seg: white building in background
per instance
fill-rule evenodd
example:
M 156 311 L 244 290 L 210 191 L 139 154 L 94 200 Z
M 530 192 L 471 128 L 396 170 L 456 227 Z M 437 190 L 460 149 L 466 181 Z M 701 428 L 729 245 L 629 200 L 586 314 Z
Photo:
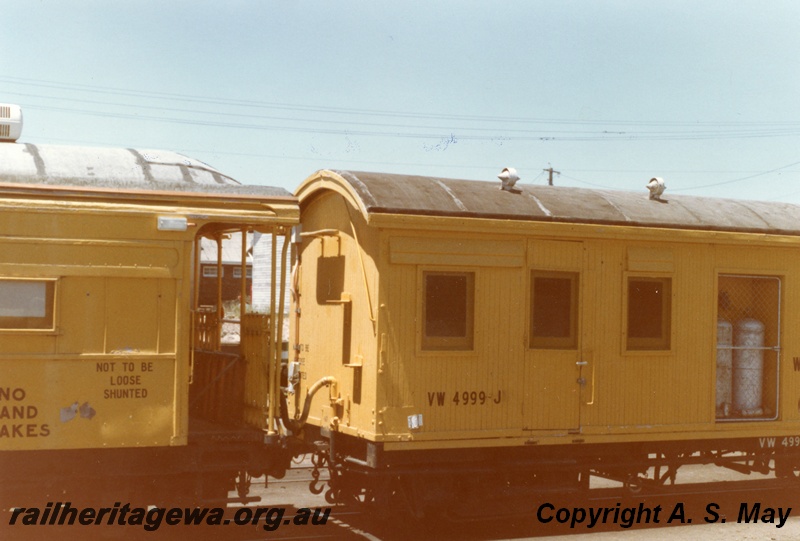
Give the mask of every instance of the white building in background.
M 222 295 L 223 301 L 237 301 L 241 295 L 241 233 L 233 233 L 222 240 Z M 218 253 L 218 246 L 216 240 L 202 237 L 201 242 L 200 305 L 215 305 L 217 301 Z M 252 235 L 247 235 L 247 254 L 246 261 L 247 281 L 247 288 L 249 292 L 252 281 Z
M 272 250 L 272 236 L 268 234 L 262 234 L 255 232 L 253 242 L 253 259 L 252 308 L 254 312 L 269 313 L 271 308 L 272 277 L 271 272 Z M 287 256 L 287 265 L 286 269 L 287 279 L 284 300 L 284 313 L 288 313 L 290 298 L 290 281 L 289 277 L 291 272 L 290 263 Z M 284 237 L 278 237 L 278 243 L 276 247 L 278 259 L 280 257 L 285 239 Z M 280 266 L 278 264 L 276 276 L 277 284 L 281 281 Z M 275 300 L 276 306 L 280 300 L 278 289 Z
M 272 235 L 255 232 L 247 235 L 247 259 L 246 257 L 249 299 L 253 312 L 270 313 L 272 275 L 271 274 L 272 246 Z M 237 300 L 241 293 L 241 233 L 234 233 L 222 240 L 223 280 L 223 300 Z M 201 299 L 201 304 L 216 304 L 217 256 L 217 244 L 215 240 L 203 238 L 201 244 L 201 279 L 205 285 L 203 289 L 208 299 Z M 288 312 L 290 283 L 286 283 L 285 312 Z M 279 236 L 277 247 L 277 256 L 280 257 L 284 239 Z M 280 284 L 280 266 L 277 267 L 276 279 Z M 287 260 L 287 278 L 290 274 L 289 261 Z

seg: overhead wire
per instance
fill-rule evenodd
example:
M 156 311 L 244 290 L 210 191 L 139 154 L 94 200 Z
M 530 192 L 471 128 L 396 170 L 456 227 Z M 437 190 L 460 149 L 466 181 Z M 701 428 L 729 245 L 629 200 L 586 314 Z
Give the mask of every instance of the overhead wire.
M 316 126 L 309 127 L 200 120 L 138 114 L 131 114 L 75 109 L 37 105 L 28 105 L 29 109 L 69 113 L 90 116 L 187 125 L 280 132 L 312 133 L 323 135 L 345 135 L 379 137 L 423 139 L 446 139 L 470 141 L 515 141 L 519 142 L 542 141 L 564 141 L 673 140 L 732 139 L 749 138 L 758 138 L 800 135 L 800 129 L 785 130 L 732 132 L 613 132 L 609 131 L 595 132 L 568 132 L 553 130 L 540 134 L 526 130 L 517 130 L 503 129 L 502 133 L 482 135 L 478 134 L 470 135 L 460 134 L 456 136 L 453 132 L 458 130 L 473 131 L 480 128 L 461 127 L 456 129 L 436 126 L 371 125 L 386 127 L 395 130 L 406 128 L 416 129 L 449 130 L 436 133 L 416 131 L 384 131 L 324 128 Z M 521 135 L 508 135 L 508 133 L 518 133 Z M 297 118 L 290 121 L 297 122 Z M 556 133 L 564 135 L 550 135 Z M 365 125 L 357 123 L 353 125 Z
M 190 109 L 167 107 L 147 106 L 148 111 L 161 111 L 165 112 L 223 116 L 228 117 L 247 118 L 253 120 L 260 120 L 283 121 L 341 125 L 343 121 L 316 118 L 308 119 L 293 117 L 260 115 L 249 113 L 235 113 L 214 111 L 210 112 L 196 109 Z M 120 118 L 132 118 L 122 113 L 112 113 L 88 110 L 60 108 L 37 105 L 30 105 L 32 109 L 52 110 L 97 116 L 108 116 Z M 133 108 L 140 108 L 140 106 L 116 102 L 101 101 L 64 97 L 58 97 L 58 101 L 97 105 Z M 408 124 L 394 124 L 370 122 L 346 121 L 347 125 L 392 128 L 408 128 Z M 550 130 L 546 133 L 564 133 L 572 135 L 580 134 L 625 135 L 625 132 L 608 132 Z M 33 94 L 7 92 L 7 94 L 27 97 L 47 99 L 57 99 L 52 97 Z M 503 128 L 503 133 L 525 133 L 532 134 L 531 130 L 525 130 L 510 128 Z M 178 123 L 189 122 L 183 119 L 157 117 L 159 121 Z M 426 129 L 437 130 L 452 130 L 454 126 L 422 126 Z M 467 126 L 456 128 L 460 130 L 471 131 L 485 130 L 485 128 L 477 128 Z M 206 121 L 206 125 L 228 126 L 239 127 L 226 123 L 217 123 Z M 153 120 L 153 116 L 143 116 L 138 114 L 134 117 L 145 120 Z M 281 129 L 273 126 L 260 126 L 264 129 Z M 509 139 L 506 135 L 494 138 Z M 472 136 L 459 136 L 464 139 L 470 139 Z M 349 130 L 341 130 L 342 133 L 349 133 Z M 440 137 L 443 132 L 432 136 Z M 258 126 L 240 126 L 256 128 Z M 538 139 L 546 135 L 537 135 Z M 701 132 L 694 135 L 702 135 Z
M 357 136 L 475 141 L 630 141 L 728 139 L 800 136 L 800 121 L 761 122 L 716 122 L 600 120 L 435 114 L 277 103 L 129 89 L 0 76 L 0 82 L 25 86 L 151 100 L 164 100 L 191 103 L 289 111 L 306 114 L 315 113 L 314 117 L 268 115 L 228 111 L 187 108 L 91 99 L 63 95 L 55 96 L 25 92 L 5 92 L 35 100 L 55 100 L 93 106 L 89 108 L 60 107 L 31 103 L 26 108 L 89 116 L 223 128 L 345 136 Z M 673 192 L 694 190 L 741 182 L 787 169 L 800 163 L 795 162 L 780 167 L 724 181 L 673 189 Z M 404 123 L 327 118 L 323 115 L 347 115 L 361 117 L 408 119 L 418 123 Z M 210 152 L 221 154 L 305 160 L 312 158 L 227 152 L 216 150 Z M 589 126 L 605 125 L 605 130 L 574 130 L 552 129 L 554 125 Z M 478 123 L 483 125 L 431 125 L 418 122 L 429 120 Z M 394 163 L 398 165 L 440 166 L 492 170 L 485 166 Z M 562 174 L 564 178 L 594 187 L 614 189 L 613 187 Z M 211 116 L 222 116 L 226 118 L 246 118 L 257 122 L 215 121 Z M 98 110 L 94 106 L 134 109 L 135 113 Z M 167 115 L 140 114 L 142 110 L 171 113 Z M 379 163 L 344 158 L 347 163 Z M 542 125 L 537 129 L 518 127 L 510 128 L 509 123 L 517 126 Z M 501 127 L 486 126 L 492 123 L 504 123 Z M 661 128 L 656 130 L 641 130 L 641 128 Z
M 700 121 L 595 119 L 541 118 L 477 115 L 411 112 L 407 111 L 349 108 L 340 107 L 269 102 L 151 91 L 126 89 L 114 87 L 59 82 L 0 75 L 0 82 L 29 86 L 84 92 L 160 99 L 184 102 L 192 102 L 252 108 L 266 108 L 354 115 L 387 116 L 408 117 L 422 119 L 437 119 L 513 123 L 536 123 L 559 124 L 652 126 L 685 126 L 690 127 L 709 126 L 800 126 L 800 121 L 760 121 L 756 122 L 740 121 Z
M 780 171 L 796 165 L 800 164 L 800 161 L 798 161 L 766 171 L 765 171 L 739 178 L 707 184 L 671 190 L 672 191 L 687 191 L 731 184 L 748 180 L 766 175 Z
M 503 123 L 496 127 L 466 126 L 439 126 L 331 119 L 257 115 L 252 112 L 238 113 L 217 110 L 201 110 L 82 99 L 63 95 L 55 96 L 17 92 L 8 93 L 31 98 L 116 107 L 136 108 L 208 117 L 212 115 L 297 123 L 313 123 L 324 126 L 332 124 L 387 129 L 396 131 L 366 131 L 362 130 L 252 124 L 168 117 L 137 114 L 133 116 L 118 112 L 99 111 L 94 109 L 72 109 L 33 104 L 28 107 L 75 114 L 117 118 L 146 120 L 177 124 L 189 124 L 227 128 L 301 132 L 331 135 L 349 135 L 418 138 L 452 138 L 471 141 L 591 141 L 614 140 L 686 140 L 779 137 L 800 135 L 800 122 L 692 122 L 558 119 L 466 115 L 433 114 L 271 103 L 248 100 L 221 99 L 209 97 L 64 83 L 0 76 L 0 81 L 19 85 L 140 98 L 173 100 L 235 107 L 268 108 L 306 113 L 310 112 L 339 115 L 374 116 L 420 120 L 444 120 L 458 122 Z M 538 131 L 509 127 L 508 123 L 521 124 L 589 126 L 606 126 L 601 130 L 561 130 L 550 128 Z M 684 128 L 680 130 L 669 129 L 634 131 L 612 127 L 637 127 Z
M 610 186 L 592 182 L 586 181 L 575 177 L 571 175 L 567 175 L 562 172 L 560 177 L 572 180 L 577 182 L 583 184 L 597 188 L 609 189 L 614 190 L 619 188 Z

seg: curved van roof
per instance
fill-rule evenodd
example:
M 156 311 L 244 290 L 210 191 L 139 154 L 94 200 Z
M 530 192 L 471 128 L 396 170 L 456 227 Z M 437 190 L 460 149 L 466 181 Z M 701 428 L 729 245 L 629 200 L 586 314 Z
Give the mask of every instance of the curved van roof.
M 482 218 L 512 220 L 623 225 L 702 230 L 737 231 L 800 235 L 800 206 L 783 203 L 685 196 L 663 195 L 661 201 L 650 199 L 644 183 L 641 191 L 633 192 L 517 184 L 513 192 L 500 190 L 500 182 L 472 181 L 398 174 L 324 170 L 309 177 L 296 191 L 302 207 L 322 189 L 333 189 L 352 198 L 368 221 L 371 214 L 393 214 Z
M 100 188 L 122 190 L 183 192 L 200 193 L 223 193 L 229 195 L 247 195 L 273 197 L 292 197 L 289 192 L 280 188 L 261 186 L 245 186 L 202 162 L 171 151 L 51 145 L 38 145 L 23 143 L 0 143 L 0 183 L 86 188 Z

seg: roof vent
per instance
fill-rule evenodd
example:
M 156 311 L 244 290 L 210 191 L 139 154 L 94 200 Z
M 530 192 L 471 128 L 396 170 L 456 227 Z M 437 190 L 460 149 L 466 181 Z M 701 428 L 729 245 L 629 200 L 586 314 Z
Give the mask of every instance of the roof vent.
M 646 186 L 650 192 L 649 199 L 652 200 L 661 201 L 661 196 L 666 189 L 665 183 L 663 179 L 659 177 L 653 177 Z
M 22 114 L 21 109 L 18 105 L 4 104 L 0 104 L 0 141 L 5 142 L 14 142 L 20 137 L 22 128 Z
M 501 189 L 507 191 L 518 191 L 513 189 L 514 185 L 519 179 L 516 169 L 512 168 L 504 168 L 501 173 L 497 176 L 501 181 Z

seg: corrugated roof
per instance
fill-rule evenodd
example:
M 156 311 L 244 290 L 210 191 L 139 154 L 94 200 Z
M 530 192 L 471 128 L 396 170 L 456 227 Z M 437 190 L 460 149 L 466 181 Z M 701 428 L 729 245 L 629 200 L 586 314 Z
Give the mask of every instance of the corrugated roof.
M 171 151 L 124 148 L 103 148 L 55 145 L 37 145 L 22 143 L 0 143 L 0 182 L 21 184 L 87 188 L 108 188 L 130 190 L 163 191 L 175 191 L 285 197 L 292 195 L 280 188 L 261 186 L 244 186 L 228 176 L 202 162 Z
M 367 213 L 388 213 L 444 216 L 645 226 L 688 229 L 755 232 L 800 235 L 800 207 L 784 203 L 708 198 L 665 194 L 662 201 L 650 200 L 643 181 L 641 190 L 637 192 L 526 185 L 518 183 L 514 192 L 500 190 L 500 182 L 472 181 L 408 175 L 344 171 L 321 171 L 308 179 L 298 191 L 313 190 L 314 179 L 324 177 L 343 182 L 360 201 Z

